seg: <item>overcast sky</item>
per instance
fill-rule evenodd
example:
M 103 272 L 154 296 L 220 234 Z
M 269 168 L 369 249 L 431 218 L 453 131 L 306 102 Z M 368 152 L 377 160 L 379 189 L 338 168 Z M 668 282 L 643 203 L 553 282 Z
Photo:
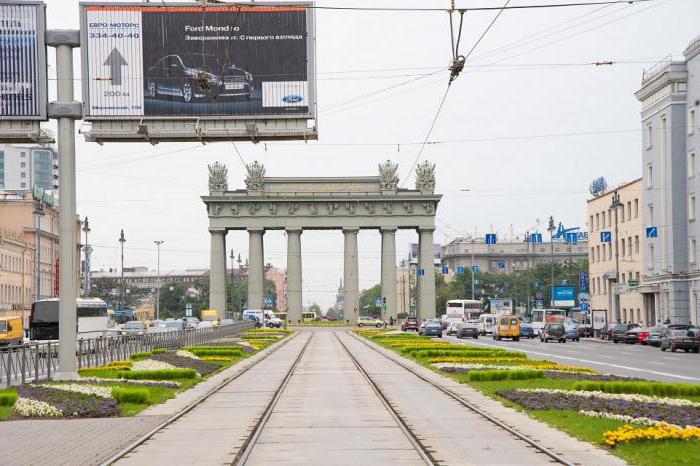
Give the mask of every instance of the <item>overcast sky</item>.
M 633 94 L 640 85 L 642 71 L 669 54 L 679 57 L 692 38 L 699 34 L 700 3 L 696 0 L 659 0 L 643 4 L 505 11 L 473 52 L 463 73 L 454 84 L 429 140 L 453 142 L 427 145 L 421 158 L 436 162 L 437 191 L 445 195 L 437 211 L 436 241 L 443 243 L 477 229 L 479 235 L 492 228 L 503 237 L 513 229 L 517 236 L 551 216 L 568 226 L 585 226 L 588 185 L 593 178 L 604 175 L 611 186 L 641 176 L 640 107 Z M 376 175 L 378 162 L 388 158 L 398 162 L 405 186 L 413 187 L 413 174 L 408 173 L 446 88 L 446 71 L 369 96 L 364 95 L 412 80 L 447 66 L 450 59 L 449 24 L 446 12 L 376 12 L 316 10 L 319 120 L 319 142 L 299 143 L 237 144 L 245 161 L 264 162 L 269 176 L 319 176 Z M 209 267 L 209 242 L 205 209 L 199 197 L 206 192 L 207 164 L 218 160 L 228 165 L 230 189 L 243 188 L 244 169 L 231 144 L 162 143 L 155 147 L 145 144 L 94 144 L 77 137 L 78 213 L 89 218 L 94 246 L 93 270 L 119 266 L 119 229 L 126 234 L 125 265 L 156 267 L 155 239 L 164 240 L 160 269 Z M 302 235 L 304 304 L 316 300 L 324 309 L 333 304 L 342 269 L 342 232 L 310 231 Z M 379 232 L 360 232 L 360 286 L 365 289 L 379 281 Z M 78 0 L 47 0 L 49 28 L 78 28 Z M 318 5 L 447 7 L 449 0 L 319 0 Z M 474 12 L 466 14 L 461 52 L 469 50 L 496 13 Z M 286 260 L 286 240 L 281 231 L 265 234 L 266 261 L 284 268 Z M 243 233 L 228 233 L 227 247 L 247 257 L 247 236 Z M 397 238 L 399 260 L 417 238 L 415 232 L 400 231 Z M 503 5 L 503 0 L 457 0 L 458 7 Z M 558 0 L 513 0 L 510 5 L 562 2 Z M 601 60 L 614 60 L 613 67 L 588 65 Z M 55 76 L 53 53 L 49 53 L 50 76 Z

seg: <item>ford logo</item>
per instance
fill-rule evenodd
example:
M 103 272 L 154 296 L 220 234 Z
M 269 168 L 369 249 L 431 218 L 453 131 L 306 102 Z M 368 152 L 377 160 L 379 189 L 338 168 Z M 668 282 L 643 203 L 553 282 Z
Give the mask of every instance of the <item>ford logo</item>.
M 304 97 L 297 95 L 287 95 L 282 98 L 283 102 L 288 103 L 298 103 L 302 101 Z

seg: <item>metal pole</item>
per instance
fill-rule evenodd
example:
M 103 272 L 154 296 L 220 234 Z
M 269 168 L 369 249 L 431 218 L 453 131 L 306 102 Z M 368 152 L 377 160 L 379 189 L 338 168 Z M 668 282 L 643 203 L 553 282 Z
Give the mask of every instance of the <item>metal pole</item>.
M 475 241 L 473 237 L 472 239 L 471 258 L 471 268 L 470 266 L 471 274 L 471 299 L 474 300 L 475 298 L 475 283 L 474 278 L 475 280 L 474 263 L 474 249 Z
M 613 194 L 613 201 L 610 208 L 614 209 L 615 217 L 615 285 L 619 285 L 619 260 L 618 225 L 618 209 L 621 205 L 619 193 L 616 190 Z M 616 322 L 620 321 L 619 302 L 619 296 L 615 289 L 614 285 L 611 290 L 612 296 L 612 304 L 614 313 L 613 315 Z
M 235 254 L 232 248 L 230 252 L 231 266 L 231 290 L 233 290 L 235 282 L 234 279 L 235 258 Z M 232 309 L 231 314 L 228 318 L 233 318 L 234 313 L 233 308 L 232 295 L 230 300 L 227 298 L 227 302 L 229 302 Z M 228 297 L 228 288 L 227 290 L 227 295 Z
M 84 277 L 84 283 L 83 288 L 85 297 L 89 294 L 90 284 L 90 248 L 88 240 L 88 235 L 90 231 L 88 217 L 85 217 L 84 225 L 82 229 L 85 234 L 85 239 L 84 252 L 85 256 Z
M 157 287 L 156 315 L 156 319 L 159 320 L 160 298 L 161 285 L 160 272 L 160 246 L 165 242 L 161 240 L 157 240 L 153 242 L 157 247 Z M 122 262 L 123 260 L 123 253 L 122 255 Z
M 124 301 L 124 245 L 125 241 L 124 232 L 122 228 L 121 230 L 120 237 L 118 241 L 120 242 L 121 250 L 121 270 L 120 289 L 120 293 L 119 310 L 123 309 Z
M 550 233 L 550 305 L 551 305 L 553 289 L 554 285 L 554 251 L 553 234 L 556 229 L 553 218 L 554 217 L 550 216 L 548 230 Z
M 77 349 L 76 302 L 77 296 L 76 269 L 76 247 L 78 236 L 76 225 L 76 215 L 75 124 L 73 117 L 67 116 L 57 118 L 58 134 L 59 166 L 60 185 L 59 220 L 59 327 L 58 373 L 54 375 L 56 379 L 77 379 L 77 364 L 76 353 Z M 57 88 L 57 101 L 63 103 L 74 102 L 73 49 L 72 45 L 57 45 L 56 50 Z

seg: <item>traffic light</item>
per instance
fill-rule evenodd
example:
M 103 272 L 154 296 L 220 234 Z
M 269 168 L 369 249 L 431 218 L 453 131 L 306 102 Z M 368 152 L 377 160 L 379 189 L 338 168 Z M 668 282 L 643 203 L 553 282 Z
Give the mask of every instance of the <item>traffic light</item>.
M 386 304 L 387 300 L 386 301 L 386 297 L 382 297 L 382 303 L 385 304 Z

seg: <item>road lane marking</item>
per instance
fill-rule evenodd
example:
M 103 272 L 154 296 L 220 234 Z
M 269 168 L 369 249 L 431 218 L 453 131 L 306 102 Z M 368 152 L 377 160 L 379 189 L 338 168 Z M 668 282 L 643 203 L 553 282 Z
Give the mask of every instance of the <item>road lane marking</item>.
M 546 353 L 519 348 L 521 351 L 528 352 L 538 355 L 571 360 L 591 364 L 595 364 L 608 366 L 631 371 L 643 372 L 668 377 L 690 380 L 700 381 L 700 378 L 675 374 L 632 367 L 600 361 L 596 361 L 547 353 Z M 493 344 L 478 342 L 471 342 L 474 344 L 498 348 L 503 348 L 503 346 Z M 679 359 L 672 358 L 665 358 L 677 361 Z

